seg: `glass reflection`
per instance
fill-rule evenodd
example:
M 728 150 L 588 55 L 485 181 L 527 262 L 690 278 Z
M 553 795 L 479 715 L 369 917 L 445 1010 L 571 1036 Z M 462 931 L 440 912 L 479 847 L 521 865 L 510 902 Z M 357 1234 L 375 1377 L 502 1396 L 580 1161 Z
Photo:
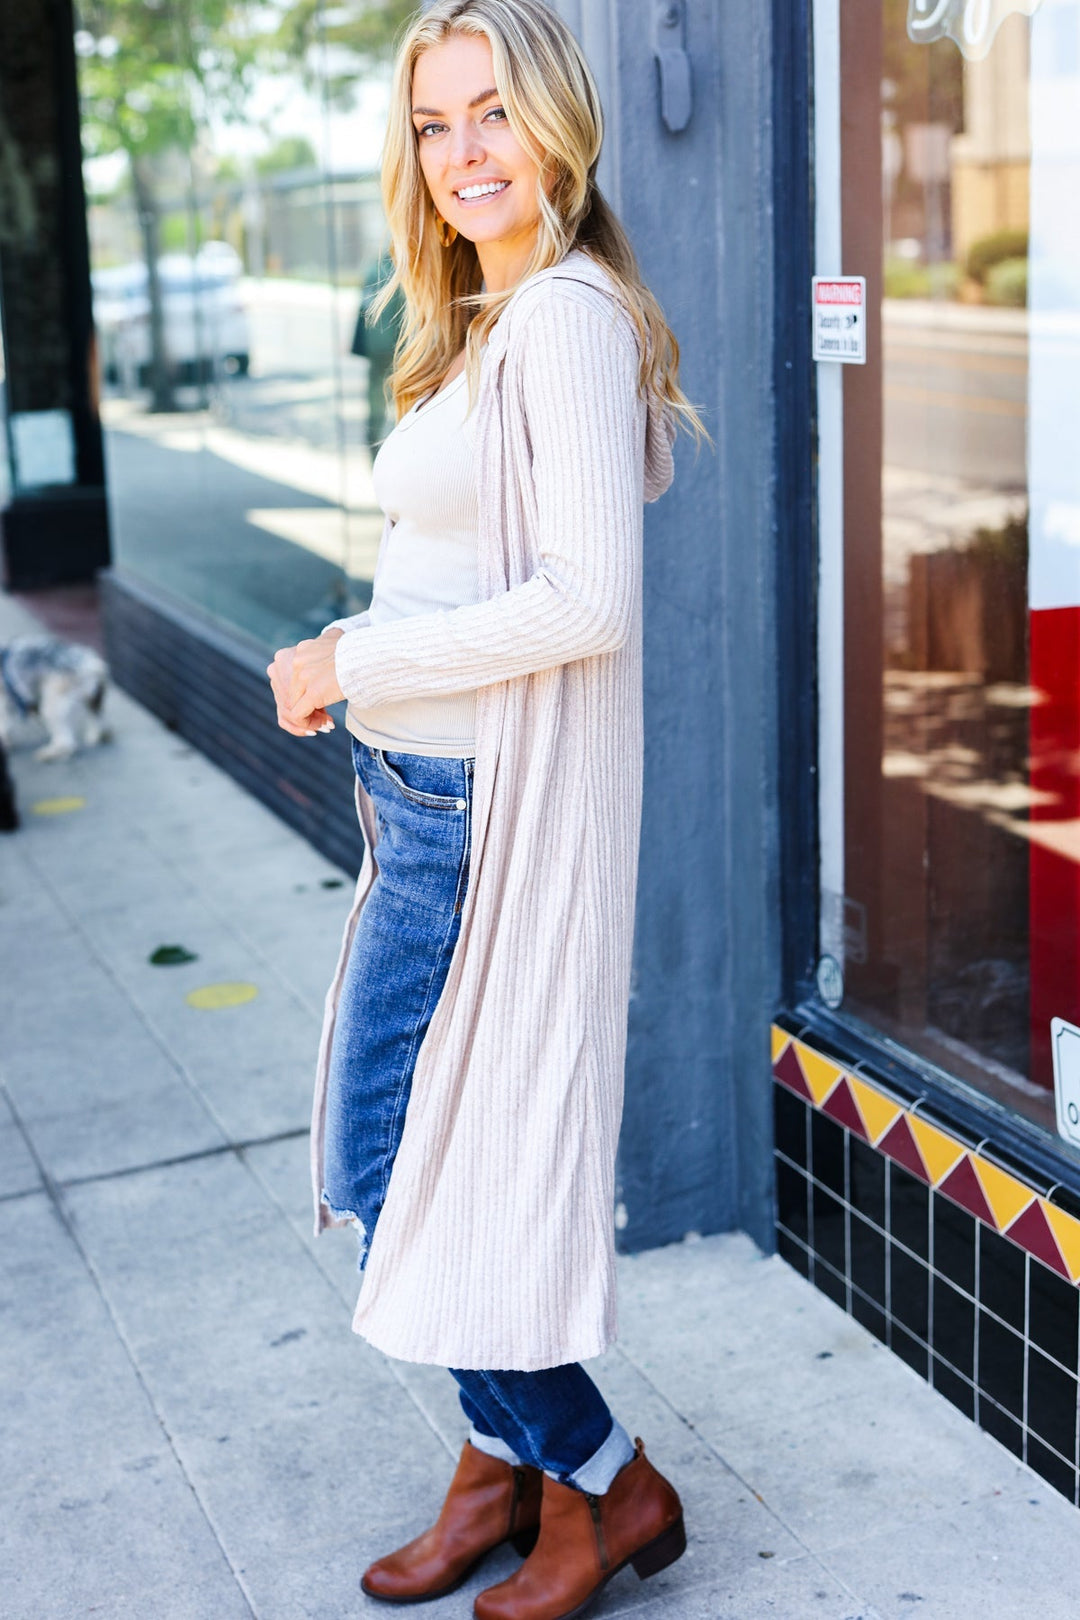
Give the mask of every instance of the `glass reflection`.
M 1080 7 L 1072 0 L 998 6 L 987 35 L 963 55 L 943 26 L 931 42 L 909 25 L 910 0 L 883 0 L 881 50 L 882 355 L 880 376 L 845 381 L 845 457 L 863 465 L 880 454 L 880 563 L 865 512 L 846 515 L 848 682 L 845 904 L 849 1005 L 910 1047 L 1051 1127 L 1049 1021 L 1056 1014 L 1080 1022 L 1080 523 L 1080 463 L 1076 442 L 1080 235 L 1074 198 L 1080 194 Z M 879 389 L 883 412 L 878 446 L 865 425 L 847 420 L 860 386 Z M 880 615 L 855 613 L 852 583 L 869 567 L 881 578 Z M 849 689 L 877 663 L 884 676 L 879 712 Z M 849 120 L 844 159 L 868 135 Z
M 1028 811 L 1026 578 L 1027 562 L 1026 413 L 1028 336 L 1023 304 L 1027 262 L 1027 27 L 1016 18 L 1004 26 L 985 59 L 965 62 L 950 41 L 924 47 L 903 37 L 890 42 L 898 79 L 885 85 L 885 153 L 891 153 L 892 194 L 885 220 L 883 550 L 885 636 L 884 775 L 885 846 L 908 854 L 885 869 L 882 905 L 890 920 L 883 946 L 897 964 L 896 1011 L 902 1022 L 923 1026 L 1023 1075 L 1028 1070 L 1027 846 L 1010 825 Z
M 93 272 L 115 553 L 120 568 L 220 621 L 266 650 L 314 633 L 332 618 L 367 605 L 381 523 L 370 481 L 368 360 L 352 351 L 362 286 L 381 256 L 384 235 L 377 172 L 387 54 L 401 5 L 322 4 L 322 0 L 201 0 L 134 7 L 119 0 L 82 0 L 77 31 Z

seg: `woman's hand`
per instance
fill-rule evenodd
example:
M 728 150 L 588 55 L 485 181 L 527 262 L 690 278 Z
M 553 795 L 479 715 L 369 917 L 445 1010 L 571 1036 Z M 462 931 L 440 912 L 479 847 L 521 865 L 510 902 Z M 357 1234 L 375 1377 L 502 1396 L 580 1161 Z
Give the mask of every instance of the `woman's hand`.
M 344 698 L 337 680 L 334 656 L 336 643 L 344 631 L 336 628 L 324 632 L 318 637 L 278 651 L 267 670 L 275 700 L 279 726 L 294 736 L 308 736 L 334 729 L 334 723 L 327 712 L 328 706 Z

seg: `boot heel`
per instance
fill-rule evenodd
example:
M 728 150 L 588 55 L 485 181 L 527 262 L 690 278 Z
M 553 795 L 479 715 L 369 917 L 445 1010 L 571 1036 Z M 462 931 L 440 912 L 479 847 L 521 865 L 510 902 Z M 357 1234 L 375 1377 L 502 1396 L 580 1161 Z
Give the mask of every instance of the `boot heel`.
M 630 1560 L 639 1578 L 643 1580 L 661 1571 L 677 1560 L 686 1550 L 686 1538 L 684 1521 L 681 1515 L 678 1520 L 656 1538 L 641 1549 Z
M 532 1527 L 515 1532 L 510 1538 L 511 1544 L 516 1552 L 523 1558 L 528 1556 L 534 1549 L 539 1536 L 539 1524 Z

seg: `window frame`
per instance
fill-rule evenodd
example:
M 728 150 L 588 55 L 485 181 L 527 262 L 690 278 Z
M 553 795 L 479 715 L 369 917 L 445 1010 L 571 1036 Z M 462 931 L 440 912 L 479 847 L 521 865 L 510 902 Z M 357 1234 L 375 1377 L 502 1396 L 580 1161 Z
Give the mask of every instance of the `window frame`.
M 1044 1192 L 1065 1190 L 1064 1206 L 1080 1217 L 1080 1153 L 1017 1112 L 843 1010 L 829 1010 L 817 990 L 821 916 L 822 799 L 836 789 L 821 766 L 821 637 L 820 589 L 822 467 L 834 445 L 821 443 L 824 433 L 839 432 L 841 488 L 843 471 L 842 412 L 822 405 L 819 367 L 810 354 L 810 278 L 822 247 L 818 213 L 822 51 L 841 48 L 838 30 L 830 38 L 828 16 L 839 19 L 840 0 L 774 0 L 774 190 L 777 218 L 785 223 L 775 234 L 775 540 L 777 549 L 778 775 L 780 801 L 781 1021 L 848 1068 L 874 1077 L 992 1152 Z M 837 55 L 835 122 L 839 128 L 840 70 Z M 822 265 L 822 274 L 848 271 L 848 266 Z

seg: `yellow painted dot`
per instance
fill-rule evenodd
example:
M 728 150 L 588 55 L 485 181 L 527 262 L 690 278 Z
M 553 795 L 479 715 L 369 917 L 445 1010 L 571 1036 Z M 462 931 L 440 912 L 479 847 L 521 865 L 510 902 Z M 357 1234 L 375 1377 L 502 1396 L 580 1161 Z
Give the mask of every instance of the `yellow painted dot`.
M 256 985 L 241 981 L 226 981 L 197 988 L 188 993 L 185 999 L 190 1006 L 202 1010 L 215 1010 L 237 1006 L 255 999 L 259 993 Z
M 79 810 L 85 807 L 86 801 L 84 797 L 76 796 L 66 796 L 43 799 L 36 802 L 31 807 L 34 814 L 46 816 L 63 814 Z

